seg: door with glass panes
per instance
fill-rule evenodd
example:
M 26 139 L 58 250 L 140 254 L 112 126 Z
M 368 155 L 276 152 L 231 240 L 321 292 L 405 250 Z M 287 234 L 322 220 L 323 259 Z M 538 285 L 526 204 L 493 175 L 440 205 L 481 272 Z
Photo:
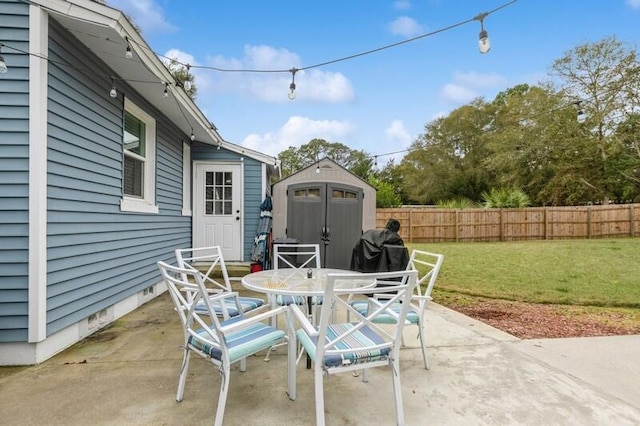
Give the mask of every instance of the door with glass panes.
M 196 164 L 194 170 L 194 184 L 193 241 L 194 247 L 220 246 L 225 260 L 242 261 L 242 225 L 243 221 L 242 210 L 242 168 L 240 164 L 218 163 L 207 163 L 205 164 Z
M 320 244 L 322 266 L 328 268 L 349 269 L 352 250 L 362 235 L 363 197 L 363 189 L 339 183 L 312 182 L 290 185 L 287 189 L 287 237 L 296 239 L 301 243 L 316 243 Z

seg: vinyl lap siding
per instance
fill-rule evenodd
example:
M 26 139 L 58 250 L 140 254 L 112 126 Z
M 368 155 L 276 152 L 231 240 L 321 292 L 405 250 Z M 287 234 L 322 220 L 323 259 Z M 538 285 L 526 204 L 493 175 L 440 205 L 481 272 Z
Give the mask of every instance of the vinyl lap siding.
M 245 228 L 244 241 L 245 249 L 244 253 L 245 257 L 245 261 L 250 261 L 251 249 L 254 243 L 260 219 L 260 206 L 266 194 L 261 194 L 262 184 L 262 163 L 252 159 L 245 159 L 245 192 L 244 196 L 245 208 Z
M 244 261 L 250 261 L 251 253 L 258 227 L 260 216 L 260 205 L 264 198 L 264 194 L 261 194 L 262 182 L 262 163 L 254 159 L 245 157 L 243 161 L 244 163 L 244 197 L 243 201 L 244 205 L 244 239 L 243 243 L 244 253 Z M 195 143 L 192 149 L 192 156 L 194 161 L 222 161 L 236 162 L 240 161 L 241 156 L 233 152 L 223 149 L 218 150 L 210 145 L 199 143 Z
M 172 128 L 168 121 L 125 86 L 121 90 L 157 120 L 156 173 L 156 202 L 160 209 L 159 214 L 122 213 L 119 206 L 122 195 L 122 145 L 123 99 L 121 94 L 115 100 L 109 97 L 110 80 L 104 73 L 108 68 L 51 19 L 49 49 L 51 61 L 49 66 L 48 159 L 48 240 L 47 334 L 53 333 L 134 294 L 159 281 L 156 261 L 172 260 L 174 248 L 191 244 L 191 219 L 182 215 L 182 136 Z M 55 65 L 68 62 L 72 67 Z M 94 69 L 95 73 L 81 70 Z
M 0 0 L 0 39 L 6 46 L 1 50 L 10 71 L 0 75 L 0 343 L 26 341 L 28 332 L 28 257 L 29 155 L 29 102 L 28 98 L 29 74 L 29 57 L 15 52 L 11 47 L 28 51 L 29 27 L 28 4 Z

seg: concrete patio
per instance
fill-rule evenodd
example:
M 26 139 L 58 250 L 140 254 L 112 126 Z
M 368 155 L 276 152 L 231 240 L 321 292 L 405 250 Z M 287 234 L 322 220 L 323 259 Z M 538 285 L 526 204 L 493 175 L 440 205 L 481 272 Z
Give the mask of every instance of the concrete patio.
M 431 304 L 427 317 L 431 371 L 424 370 L 414 328 L 407 329 L 407 347 L 402 350 L 402 376 L 404 403 L 407 425 L 639 425 L 640 419 L 640 336 L 533 340 L 523 341 L 437 304 Z M 175 395 L 181 359 L 181 330 L 168 295 L 164 295 L 39 366 L 0 369 L 0 425 L 203 425 L 212 423 L 219 389 L 219 373 L 199 357 L 194 358 L 183 402 L 176 403 Z M 313 376 L 301 363 L 298 367 L 298 399 L 290 402 L 285 393 L 286 381 L 285 350 L 274 352 L 268 364 L 260 357 L 250 357 L 246 374 L 233 369 L 225 419 L 227 425 L 306 425 L 314 423 Z M 348 373 L 326 378 L 326 421 L 328 425 L 394 424 L 394 413 L 389 372 L 372 370 L 367 384 Z

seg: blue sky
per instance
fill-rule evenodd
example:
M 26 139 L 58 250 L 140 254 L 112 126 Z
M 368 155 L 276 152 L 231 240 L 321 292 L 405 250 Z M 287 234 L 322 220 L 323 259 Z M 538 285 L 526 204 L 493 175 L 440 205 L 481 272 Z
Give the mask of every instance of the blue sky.
M 273 155 L 291 146 L 300 146 L 317 137 L 379 156 L 379 165 L 394 157 L 398 161 L 404 154 L 382 155 L 406 149 L 424 129 L 428 122 L 480 96 L 490 101 L 498 92 L 521 83 L 535 83 L 548 79 L 552 62 L 577 45 L 615 35 L 619 40 L 635 45 L 640 41 L 640 0 L 519 0 L 483 19 L 492 47 L 488 54 L 479 54 L 477 45 L 480 23 L 476 21 L 393 48 L 296 73 L 296 98 L 290 101 L 287 95 L 291 77 L 290 73 L 221 72 L 208 69 L 192 69 L 199 90 L 196 102 L 227 141 Z M 142 30 L 143 36 L 155 52 L 197 66 L 231 69 L 285 70 L 313 66 L 382 47 L 466 21 L 510 2 L 506 0 L 327 0 L 320 1 L 261 0 L 107 0 L 107 4 L 126 12 Z

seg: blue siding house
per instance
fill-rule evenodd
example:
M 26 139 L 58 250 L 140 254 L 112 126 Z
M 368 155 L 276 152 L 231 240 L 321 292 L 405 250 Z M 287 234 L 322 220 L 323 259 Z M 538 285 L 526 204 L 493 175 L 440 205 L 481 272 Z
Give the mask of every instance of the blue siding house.
M 165 291 L 156 267 L 157 260 L 173 261 L 173 250 L 191 246 L 220 245 L 228 261 L 248 261 L 260 216 L 260 205 L 269 190 L 270 177 L 278 171 L 276 159 L 225 141 L 121 12 L 90 0 L 0 0 L 0 46 L 8 71 L 0 74 L 0 365 L 23 365 L 41 362 Z M 134 55 L 126 57 L 128 47 Z

